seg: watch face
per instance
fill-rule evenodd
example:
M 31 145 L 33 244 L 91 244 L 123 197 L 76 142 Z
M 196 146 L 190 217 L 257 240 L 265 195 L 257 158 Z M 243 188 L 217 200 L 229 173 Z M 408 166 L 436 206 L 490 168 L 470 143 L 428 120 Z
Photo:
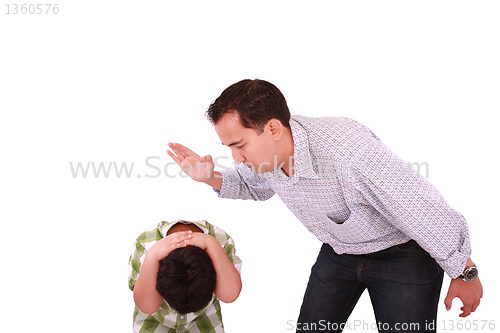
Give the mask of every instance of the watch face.
M 477 269 L 474 267 L 472 267 L 468 269 L 464 272 L 464 280 L 468 281 L 472 281 L 477 277 L 478 273 Z

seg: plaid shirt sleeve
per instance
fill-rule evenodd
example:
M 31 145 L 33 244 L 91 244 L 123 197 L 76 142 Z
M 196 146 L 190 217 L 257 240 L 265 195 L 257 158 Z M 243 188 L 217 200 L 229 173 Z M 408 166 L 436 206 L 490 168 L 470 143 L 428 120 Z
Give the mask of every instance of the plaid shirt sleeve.
M 133 290 L 139 274 L 143 258 L 145 254 L 145 249 L 141 244 L 136 241 L 134 244 L 134 250 L 129 260 L 128 273 L 128 281 L 130 290 Z
M 242 262 L 240 258 L 236 254 L 235 244 L 233 239 L 223 230 L 217 226 L 209 225 L 207 221 L 207 223 L 210 227 L 208 232 L 217 239 L 221 245 L 232 264 L 233 264 L 241 275 L 241 270 Z
M 142 264 L 144 261 L 147 251 L 146 247 L 149 242 L 150 246 L 162 238 L 162 236 L 157 227 L 159 225 L 156 225 L 149 228 L 139 235 L 139 237 L 135 241 L 132 249 L 132 253 L 129 259 L 128 266 L 128 282 L 130 290 L 133 290 L 141 269 Z

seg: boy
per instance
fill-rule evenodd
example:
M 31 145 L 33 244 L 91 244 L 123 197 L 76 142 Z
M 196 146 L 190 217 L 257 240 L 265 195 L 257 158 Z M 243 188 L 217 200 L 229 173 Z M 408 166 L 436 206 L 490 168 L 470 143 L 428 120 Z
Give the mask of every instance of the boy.
M 418 174 L 396 155 L 367 127 L 351 119 L 340 117 L 315 118 L 291 115 L 284 97 L 277 87 L 265 80 L 243 80 L 228 87 L 209 107 L 206 115 L 213 125 L 223 145 L 230 147 L 234 160 L 239 164 L 234 170 L 214 171 L 214 162 L 210 155 L 201 157 L 179 143 L 169 143 L 169 155 L 192 179 L 210 185 L 221 198 L 266 200 L 277 194 L 294 214 L 323 244 L 316 262 L 312 269 L 297 324 L 297 330 L 321 331 L 321 323 L 333 323 L 335 327 L 341 327 L 346 321 L 364 290 L 368 289 L 377 321 L 389 325 L 391 331 L 399 323 L 414 323 L 424 330 L 427 323 L 435 321 L 444 270 L 452 279 L 445 302 L 448 311 L 454 298 L 459 297 L 463 303 L 461 318 L 476 310 L 482 295 L 482 288 L 475 266 L 470 257 L 471 250 L 467 223 L 462 215 L 450 207 L 428 180 Z
M 134 244 L 133 251 L 129 261 L 129 288 L 133 290 L 135 303 L 134 318 L 134 332 L 170 332 L 193 332 L 197 333 L 224 332 L 219 301 L 230 303 L 237 299 L 241 290 L 241 260 L 236 256 L 233 239 L 220 228 L 212 225 L 205 221 L 192 222 L 179 220 L 172 222 L 161 222 L 149 228 L 140 235 Z

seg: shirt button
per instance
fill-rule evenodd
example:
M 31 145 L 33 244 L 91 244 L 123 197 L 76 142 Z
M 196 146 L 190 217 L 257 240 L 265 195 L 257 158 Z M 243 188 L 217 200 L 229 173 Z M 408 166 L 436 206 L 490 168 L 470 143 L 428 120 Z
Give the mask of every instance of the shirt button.
M 302 209 L 306 209 L 306 206 L 301 206 Z
M 180 316 L 180 319 L 183 320 L 184 318 L 184 316 Z

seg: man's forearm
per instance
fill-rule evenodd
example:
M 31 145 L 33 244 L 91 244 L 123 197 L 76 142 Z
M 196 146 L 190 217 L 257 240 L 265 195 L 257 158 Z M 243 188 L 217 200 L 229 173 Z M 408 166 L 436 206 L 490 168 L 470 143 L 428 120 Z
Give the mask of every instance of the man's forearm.
M 215 171 L 213 176 L 206 181 L 204 182 L 207 184 L 216 189 L 220 191 L 222 187 L 222 182 L 223 180 L 221 172 Z
M 466 263 L 466 268 L 468 268 L 474 266 L 475 266 L 475 265 L 471 258 L 469 258 Z

